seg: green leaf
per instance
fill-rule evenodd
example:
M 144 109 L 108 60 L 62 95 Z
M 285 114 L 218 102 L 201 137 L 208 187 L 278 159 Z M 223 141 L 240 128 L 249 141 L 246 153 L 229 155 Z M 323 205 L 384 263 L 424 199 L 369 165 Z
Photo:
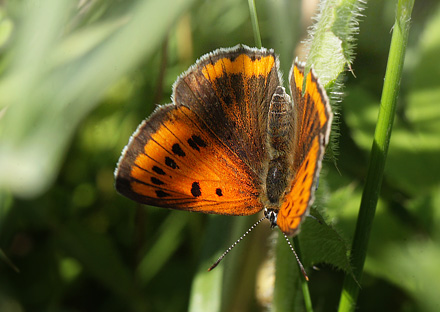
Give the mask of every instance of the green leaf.
M 363 8 L 363 2 L 358 0 L 327 0 L 320 3 L 320 11 L 316 18 L 316 22 L 311 29 L 309 43 L 308 41 L 309 52 L 306 65 L 306 73 L 312 64 L 322 84 L 326 87 L 334 84 L 341 73 L 345 71 L 346 66 L 351 64 L 354 59 L 354 36 L 358 31 L 358 19 Z
M 311 214 L 313 216 L 306 219 L 301 228 L 301 232 L 298 237 L 301 243 L 301 248 L 303 257 L 302 260 L 304 265 L 309 266 L 316 265 L 322 263 L 330 264 L 336 268 L 343 271 L 348 274 L 352 274 L 352 271 L 348 255 L 349 249 L 347 242 L 343 239 L 333 227 L 325 223 L 322 217 L 316 209 L 312 209 Z

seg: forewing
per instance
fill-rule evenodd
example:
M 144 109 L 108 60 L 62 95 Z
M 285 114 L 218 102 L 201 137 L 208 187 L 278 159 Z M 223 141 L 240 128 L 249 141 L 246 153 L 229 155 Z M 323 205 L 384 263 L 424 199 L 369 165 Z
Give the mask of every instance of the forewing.
M 300 224 L 314 200 L 314 196 L 315 186 L 317 182 L 325 149 L 328 142 L 332 116 L 331 109 L 328 98 L 324 89 L 319 83 L 312 69 L 307 76 L 306 89 L 303 96 L 302 88 L 304 79 L 304 66 L 295 62 L 290 79 L 291 90 L 294 101 L 295 130 L 294 133 L 294 158 L 292 166 L 292 171 L 294 175 L 277 217 L 277 224 L 283 232 L 289 235 L 295 235 L 299 229 Z
M 304 160 L 316 135 L 317 137 L 320 132 L 324 135 L 324 140 L 323 144 L 326 146 L 328 142 L 332 117 L 331 107 L 325 90 L 320 84 L 313 70 L 311 70 L 307 76 L 306 88 L 303 93 L 304 68 L 303 64 L 295 61 L 290 77 L 290 82 L 291 92 L 294 103 L 295 131 L 294 130 L 295 150 L 293 170 L 296 171 Z
M 238 46 L 228 50 L 221 49 L 204 57 L 175 83 L 174 100 L 176 104 L 189 107 L 206 125 L 214 134 L 222 142 L 258 175 L 262 172 L 263 163 L 267 158 L 267 152 L 265 146 L 267 123 L 267 116 L 271 98 L 277 86 L 281 84 L 279 75 L 277 58 L 272 50 L 260 49 L 252 49 L 245 46 Z

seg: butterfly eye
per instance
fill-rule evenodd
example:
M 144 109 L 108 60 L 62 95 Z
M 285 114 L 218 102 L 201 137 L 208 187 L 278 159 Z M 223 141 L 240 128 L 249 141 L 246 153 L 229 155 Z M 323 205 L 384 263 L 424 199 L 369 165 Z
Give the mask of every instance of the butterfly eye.
M 277 212 L 271 209 L 269 209 L 265 208 L 264 212 L 265 216 L 269 221 L 271 225 L 271 228 L 273 228 L 277 226 Z

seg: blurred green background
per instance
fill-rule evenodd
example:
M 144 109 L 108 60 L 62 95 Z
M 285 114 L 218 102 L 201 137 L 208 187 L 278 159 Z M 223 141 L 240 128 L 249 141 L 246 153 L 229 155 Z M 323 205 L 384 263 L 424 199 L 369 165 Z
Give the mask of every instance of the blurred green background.
M 196 310 L 197 294 L 191 288 L 200 267 L 209 267 L 214 249 L 223 250 L 242 234 L 237 229 L 252 223 L 255 217 L 219 217 L 141 206 L 117 194 L 113 186 L 113 171 L 122 149 L 137 126 L 159 104 L 170 103 L 171 87 L 177 77 L 206 52 L 240 43 L 254 46 L 247 1 L 152 0 L 148 1 L 86 0 L 76 1 L 1 1 L 0 6 L 0 311 L 181 311 Z M 440 166 L 440 4 L 436 0 L 423 0 L 415 3 L 397 113 L 381 195 L 368 252 L 358 311 L 438 311 L 440 306 Z M 337 168 L 330 160 L 325 163 L 317 201 L 327 216 L 326 220 L 349 242 L 355 225 L 379 103 L 390 41 L 396 1 L 368 1 L 361 20 L 353 69 L 356 76 L 346 73 L 343 101 L 340 105 L 339 142 Z M 224 275 L 224 283 L 214 300 L 221 300 L 222 311 L 262 311 L 271 297 L 273 233 L 264 223 L 228 256 L 212 276 Z M 293 1 L 261 1 L 257 3 L 263 46 L 274 49 L 279 54 L 285 77 L 295 55 L 304 55 L 298 43 L 305 38 L 313 12 L 307 4 Z M 323 263 L 315 270 L 308 268 L 312 301 L 316 311 L 335 311 L 344 274 Z

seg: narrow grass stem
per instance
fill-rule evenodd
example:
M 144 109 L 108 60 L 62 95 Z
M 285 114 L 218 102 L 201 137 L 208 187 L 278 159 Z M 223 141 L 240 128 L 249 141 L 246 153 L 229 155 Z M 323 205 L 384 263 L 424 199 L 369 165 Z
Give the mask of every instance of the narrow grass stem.
M 308 282 L 303 274 L 300 274 L 301 280 L 301 286 L 303 293 L 304 302 L 305 306 L 307 312 L 313 312 L 312 302 L 311 300 L 310 293 L 308 285 Z M 298 237 L 297 236 L 293 238 L 293 243 L 294 247 L 299 259 L 301 259 L 301 251 Z
M 259 28 L 258 19 L 255 3 L 255 0 L 248 0 L 249 10 L 250 8 L 250 14 L 253 30 L 254 38 L 257 49 L 262 47 L 262 44 L 260 32 Z
M 369 238 L 381 187 L 382 180 L 391 134 L 393 124 L 403 65 L 409 30 L 409 24 L 414 0 L 399 0 L 397 7 L 396 16 L 391 42 L 389 55 L 383 88 L 378 118 L 372 146 L 366 182 L 363 192 L 361 203 L 352 245 L 351 258 L 354 271 L 354 275 L 357 281 L 361 281 L 368 243 Z M 346 275 L 340 300 L 338 312 L 352 311 L 354 310 L 359 292 L 359 287 L 356 281 L 350 276 Z

